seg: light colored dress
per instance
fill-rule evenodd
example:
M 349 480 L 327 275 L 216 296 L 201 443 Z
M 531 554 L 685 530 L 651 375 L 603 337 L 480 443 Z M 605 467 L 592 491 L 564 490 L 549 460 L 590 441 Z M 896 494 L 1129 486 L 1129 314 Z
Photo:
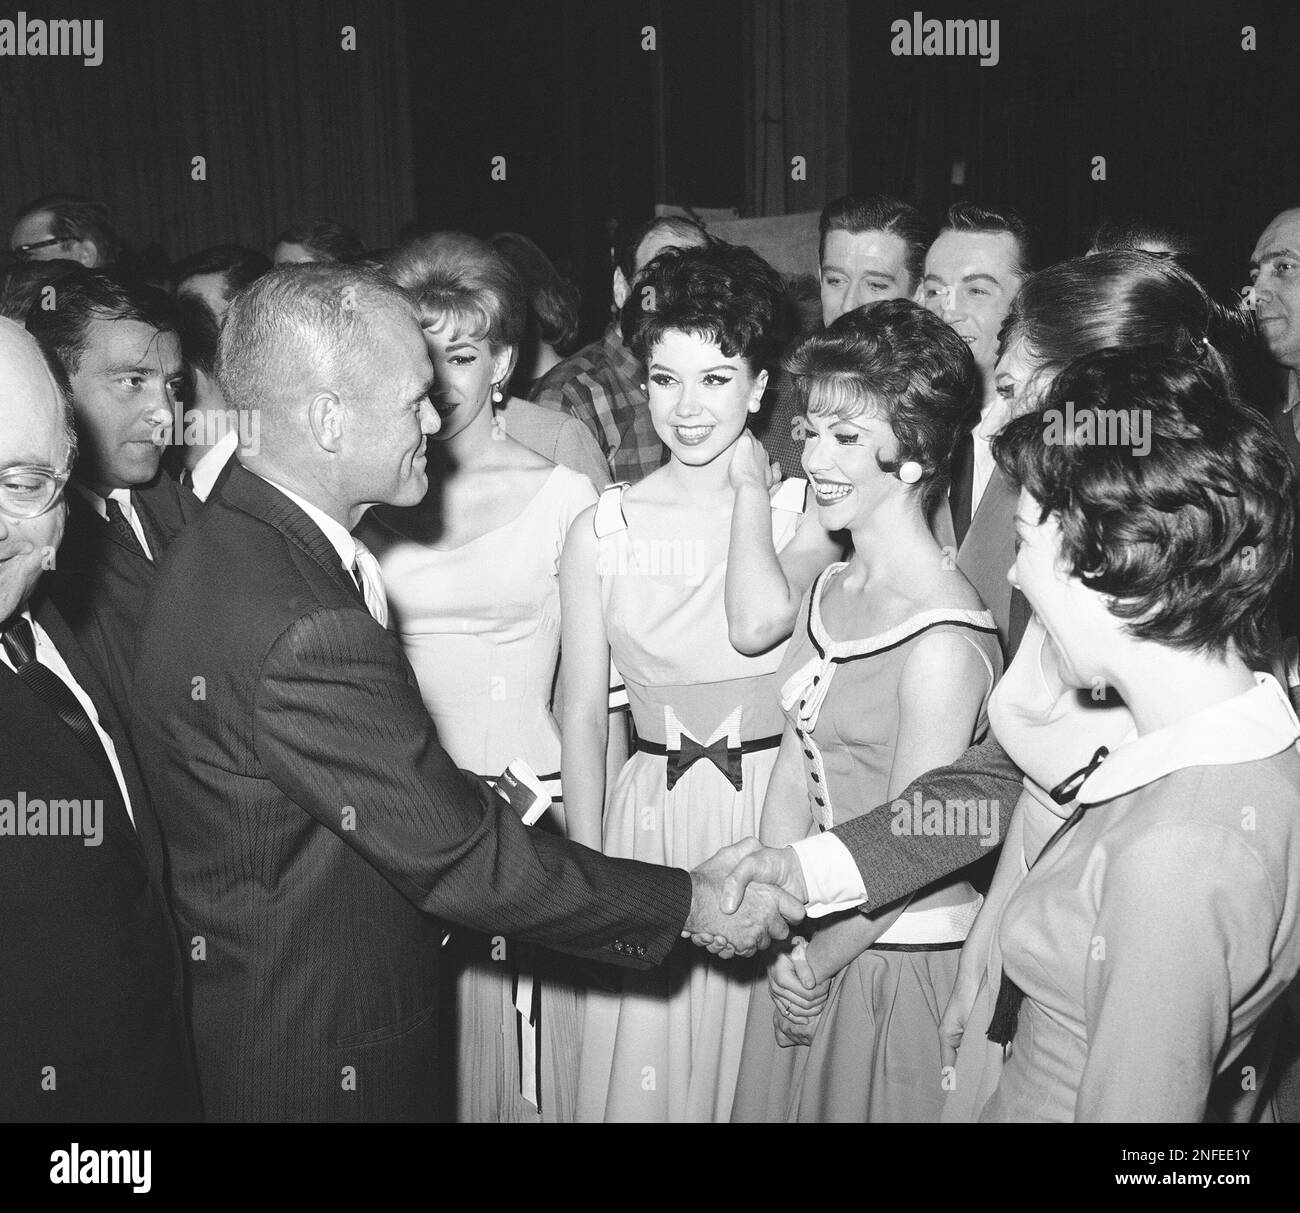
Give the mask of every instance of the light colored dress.
M 989 717 L 992 734 L 1016 758 L 1026 776 L 999 859 L 999 877 L 1008 869 L 1018 885 L 1052 836 L 1062 827 L 1076 806 L 1073 797 L 1060 804 L 1050 792 L 1088 765 L 1100 746 L 1112 750 L 1133 730 L 1132 714 L 1116 696 L 1097 699 L 1062 682 L 1053 662 L 1044 660 L 1045 631 L 1036 616 L 1031 616 L 1018 652 L 990 698 Z M 984 978 L 965 1030 L 941 1118 L 944 1122 L 961 1123 L 974 1121 L 996 1087 L 1005 1056 L 1002 1047 L 986 1038 L 1003 970 L 995 920 L 991 925 L 983 959 Z M 980 913 L 999 916 L 1006 902 L 985 904 Z
M 1254 688 L 1118 745 L 1080 785 L 1072 826 L 1045 848 L 1002 911 L 998 937 L 1006 977 L 1023 991 L 1013 1042 L 996 1089 L 981 1113 L 982 1121 L 1197 1122 L 1207 1114 L 1217 1084 L 1241 1092 L 1262 1077 L 1243 1059 L 1300 965 L 1300 726 L 1283 690 L 1269 674 L 1256 674 Z
M 733 1120 L 742 1121 L 859 1122 L 921 1122 L 938 1120 L 943 1098 L 937 1026 L 955 982 L 960 945 L 980 906 L 979 894 L 963 881 L 957 905 L 904 911 L 879 940 L 836 976 L 810 1046 L 779 1048 L 773 1036 L 771 1000 L 765 983 L 755 987 Z M 778 677 L 786 716 L 800 739 L 811 816 L 825 830 L 885 803 L 899 730 L 898 687 L 908 657 L 922 638 L 938 631 L 963 637 L 982 657 L 987 685 L 971 741 L 979 740 L 988 725 L 983 710 L 1001 668 L 1000 646 L 992 614 L 984 610 L 926 610 L 884 633 L 857 640 L 835 641 L 825 630 L 819 605 L 825 588 L 845 565 L 828 567 L 808 593 Z M 961 829 L 977 832 L 993 810 L 974 804 L 960 809 Z M 900 819 L 909 833 L 922 829 L 927 805 L 898 805 Z
M 559 799 L 560 735 L 549 707 L 560 645 L 559 560 L 572 519 L 597 500 L 588 477 L 558 465 L 516 519 L 453 550 L 439 551 L 375 525 L 363 536 L 380 561 L 391 614 L 443 747 L 459 766 L 489 779 L 499 777 L 509 762 L 520 757 L 537 773 L 554 799 Z M 577 992 L 563 979 L 564 961 L 554 955 L 459 928 L 453 929 L 447 967 L 458 966 L 455 1032 L 446 1032 L 457 1073 L 456 1112 L 460 1121 L 569 1121 L 573 1117 L 580 1010 Z M 528 998 L 530 974 L 536 976 L 537 999 Z M 523 1022 L 540 1009 L 540 1026 Z M 531 1008 L 528 1018 L 516 1011 L 516 1002 Z
M 783 723 L 772 677 L 779 665 L 784 645 L 758 658 L 741 655 L 729 643 L 724 604 L 728 527 L 682 531 L 679 521 L 638 503 L 628 519 L 622 508 L 623 485 L 605 491 L 596 515 L 604 616 L 614 663 L 625 682 L 639 747 L 616 779 L 604 818 L 604 847 L 606 854 L 691 869 L 727 845 L 758 832 L 758 820 Z M 658 970 L 610 975 L 616 989 L 588 990 L 579 1085 L 580 1121 L 681 1122 L 726 1121 L 730 1115 L 750 992 L 760 973 L 755 960 L 722 960 L 683 942 Z M 787 480 L 773 495 L 772 532 L 778 552 L 793 538 L 802 509 L 806 483 Z

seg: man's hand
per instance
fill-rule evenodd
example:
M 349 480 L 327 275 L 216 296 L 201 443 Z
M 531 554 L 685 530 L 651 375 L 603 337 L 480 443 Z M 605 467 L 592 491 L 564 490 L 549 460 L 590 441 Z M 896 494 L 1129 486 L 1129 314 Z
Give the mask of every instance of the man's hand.
M 798 902 L 801 907 L 807 903 L 807 892 L 802 869 L 793 847 L 769 848 L 756 844 L 747 848 L 744 855 L 727 877 L 723 887 L 722 906 L 724 913 L 733 913 L 740 904 L 750 883 L 756 881 L 778 887 Z
M 789 924 L 803 920 L 803 906 L 786 892 L 757 880 L 752 881 L 735 900 L 733 910 L 723 910 L 721 903 L 723 881 L 747 855 L 761 848 L 757 840 L 750 838 L 724 848 L 692 872 L 692 906 L 682 935 L 725 959 L 736 955 L 749 956 L 766 947 L 774 940 L 783 940 L 789 936 Z

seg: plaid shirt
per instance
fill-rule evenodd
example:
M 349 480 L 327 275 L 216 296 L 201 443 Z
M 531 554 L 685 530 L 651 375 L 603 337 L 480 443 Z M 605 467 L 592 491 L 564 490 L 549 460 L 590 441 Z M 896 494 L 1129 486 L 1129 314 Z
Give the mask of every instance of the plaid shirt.
M 636 483 L 666 462 L 668 453 L 652 426 L 647 393 L 641 384 L 645 372 L 639 361 L 622 342 L 617 322 L 610 324 L 602 338 L 580 350 L 551 369 L 534 387 L 529 397 L 539 405 L 576 416 L 591 430 L 609 463 L 613 481 Z

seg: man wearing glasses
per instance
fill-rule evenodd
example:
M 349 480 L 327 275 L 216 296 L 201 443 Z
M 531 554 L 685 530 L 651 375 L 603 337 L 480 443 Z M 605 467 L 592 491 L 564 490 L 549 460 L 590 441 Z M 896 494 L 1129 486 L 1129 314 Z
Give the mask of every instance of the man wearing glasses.
M 63 492 L 75 448 L 70 415 L 36 341 L 10 320 L 0 319 L 0 954 L 5 960 L 6 995 L 0 999 L 0 1121 L 118 1121 L 195 1120 L 198 1111 L 182 1013 L 179 958 L 160 883 L 162 867 L 158 830 L 128 742 L 106 693 L 60 615 L 39 590 L 59 543 L 65 519 Z
M 147 596 L 155 582 L 156 563 L 171 540 L 200 510 L 198 499 L 160 470 L 161 455 L 171 432 L 182 367 L 175 301 L 163 292 L 95 271 L 80 271 L 58 283 L 56 309 L 31 308 L 26 325 L 69 384 L 81 449 L 70 486 L 67 534 L 48 590 L 125 717 L 129 703 L 137 637 Z
M 102 268 L 115 262 L 118 251 L 118 240 L 109 220 L 107 207 L 79 195 L 53 194 L 36 199 L 20 211 L 11 235 L 10 248 L 15 258 L 21 261 L 63 259 L 75 261 L 88 268 Z

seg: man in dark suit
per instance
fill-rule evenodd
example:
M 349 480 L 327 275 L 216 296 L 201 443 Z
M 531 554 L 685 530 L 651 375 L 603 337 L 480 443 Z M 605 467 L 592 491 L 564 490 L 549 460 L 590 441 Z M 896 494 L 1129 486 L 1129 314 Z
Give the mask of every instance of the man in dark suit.
M 166 546 L 198 512 L 199 502 L 160 470 L 161 453 L 171 430 L 176 389 L 181 381 L 181 361 L 174 302 L 163 292 L 95 271 L 85 271 L 59 282 L 55 307 L 34 306 L 26 324 L 67 379 L 76 416 L 80 450 L 70 489 L 67 534 L 47 590 L 125 716 L 128 705 L 135 648 L 146 599 Z
M 1273 219 L 1260 236 L 1250 262 L 1253 298 L 1260 334 L 1281 378 L 1281 389 L 1270 413 L 1271 421 L 1295 467 L 1300 471 L 1300 207 L 1283 211 Z M 1288 992 L 1279 1043 L 1277 1100 L 1281 1119 L 1292 1123 L 1300 1121 L 1300 982 L 1295 982 Z M 1292 568 L 1278 595 L 1278 616 L 1283 647 L 1283 659 L 1292 702 L 1300 706 L 1300 582 L 1300 528 L 1297 528 Z
M 365 267 L 317 265 L 274 271 L 237 298 L 223 325 L 218 373 L 228 401 L 261 416 L 261 448 L 241 455 L 221 494 L 173 545 L 142 633 L 133 703 L 133 731 L 160 814 L 170 862 L 170 892 L 187 951 L 193 1033 L 206 1114 L 217 1120 L 419 1120 L 435 1115 L 439 952 L 444 919 L 588 958 L 641 967 L 661 962 L 685 927 L 726 933 L 746 952 L 787 933 L 780 909 L 799 915 L 790 900 L 765 887 L 730 920 L 718 913 L 721 876 L 738 854 L 694 874 L 609 858 L 523 826 L 504 800 L 456 769 L 440 746 L 401 645 L 389 630 L 378 564 L 349 534 L 371 504 L 413 505 L 427 491 L 425 440 L 439 424 L 428 398 L 433 371 L 415 312 L 406 296 Z
M 1023 218 L 1011 210 L 960 203 L 952 205 L 938 236 L 927 251 L 919 301 L 942 318 L 969 344 L 979 373 L 980 417 L 972 433 L 965 437 L 955 455 L 947 518 L 941 511 L 934 528 L 939 541 L 955 548 L 957 568 L 970 580 L 996 621 L 1008 664 L 1018 646 L 1029 612 L 1022 596 L 1012 590 L 1005 576 L 1014 559 L 1014 531 L 1012 523 L 1017 494 L 993 461 L 990 442 L 1011 416 L 1010 402 L 999 392 L 995 371 L 999 352 L 999 333 L 1022 282 L 1033 269 L 1033 234 Z
M 152 1121 L 197 1119 L 198 1102 L 184 1025 L 180 960 L 161 890 L 162 850 L 155 821 L 124 732 L 106 694 L 59 614 L 38 592 L 38 583 L 59 543 L 64 523 L 63 487 L 75 445 L 64 399 L 34 340 L 12 321 L 0 320 L 0 688 L 0 947 L 6 987 L 0 1001 L 0 1121 Z

